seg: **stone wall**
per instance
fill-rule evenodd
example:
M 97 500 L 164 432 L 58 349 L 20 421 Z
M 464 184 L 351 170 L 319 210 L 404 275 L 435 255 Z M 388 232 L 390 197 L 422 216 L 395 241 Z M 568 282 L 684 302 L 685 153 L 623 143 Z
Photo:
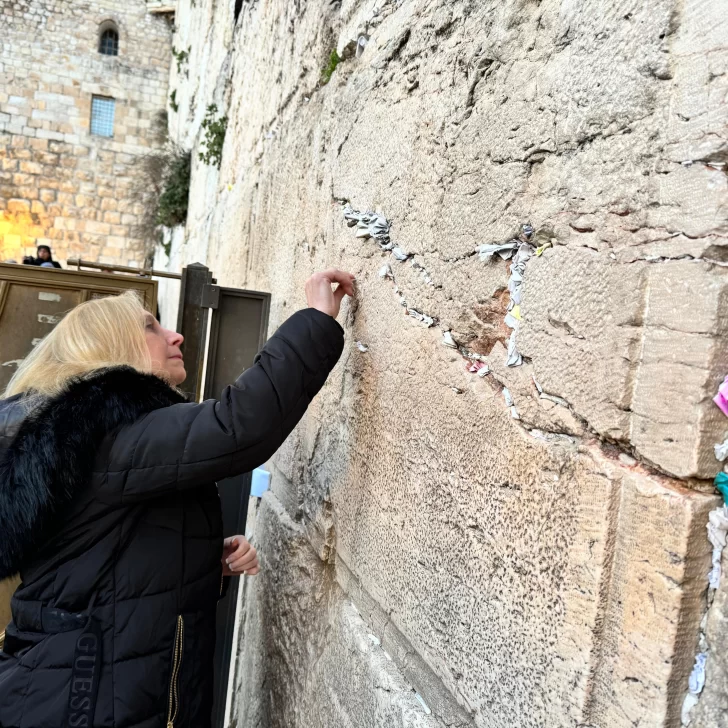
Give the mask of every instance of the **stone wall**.
M 711 546 L 705 534 L 709 511 L 720 503 L 710 481 L 719 468 L 711 446 L 725 437 L 728 424 L 710 400 L 728 369 L 726 350 L 727 65 L 725 4 L 703 0 L 630 2 L 400 0 L 243 3 L 236 25 L 235 3 L 199 2 L 179 9 L 176 45 L 190 48 L 190 78 L 171 73 L 181 106 L 171 125 L 180 144 L 198 150 L 204 111 L 211 102 L 230 118 L 220 170 L 195 160 L 188 227 L 172 246 L 174 264 L 205 261 L 222 284 L 272 291 L 271 330 L 304 303 L 303 282 L 312 272 L 335 264 L 357 274 L 358 296 L 341 311 L 348 342 L 342 360 L 300 426 L 270 463 L 273 486 L 260 505 L 256 534 L 264 573 L 248 583 L 241 605 L 241 643 L 230 725 L 271 727 L 472 726 L 479 728 L 678 726 L 703 622 L 709 641 L 706 694 L 692 719 L 712 726 L 724 699 L 725 597 L 716 598 L 706 618 Z M 516 346 L 524 363 L 507 367 L 510 261 L 480 259 L 476 247 L 510 240 L 529 222 L 541 251 L 526 262 Z M 404 262 L 345 224 L 344 203 L 360 211 L 379 210 L 391 224 L 390 238 L 409 256 Z M 342 59 L 325 84 L 321 74 L 335 48 Z M 470 371 L 475 360 L 490 366 L 485 377 Z
M 139 158 L 158 144 L 152 131 L 154 116 L 166 108 L 171 48 L 171 24 L 167 16 L 149 13 L 144 0 L 121 3 L 110 0 L 0 0 L 0 259 L 19 259 L 25 254 L 35 254 L 36 244 L 51 245 L 57 258 L 77 257 L 126 265 L 138 265 L 144 260 L 144 242 L 137 231 L 141 210 L 132 193 L 139 174 Z M 107 138 L 90 134 L 91 103 L 94 95 L 116 99 L 113 138 Z M 98 50 L 100 27 L 112 20 L 119 29 L 119 56 L 101 55 Z

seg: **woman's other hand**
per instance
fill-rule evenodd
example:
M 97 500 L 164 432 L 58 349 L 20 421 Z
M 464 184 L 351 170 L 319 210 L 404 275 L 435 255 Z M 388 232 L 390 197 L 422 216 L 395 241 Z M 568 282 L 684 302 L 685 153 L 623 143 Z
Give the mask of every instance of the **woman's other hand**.
M 344 295 L 354 296 L 354 276 L 341 270 L 331 268 L 325 271 L 317 273 L 310 277 L 305 284 L 306 299 L 309 306 L 336 318 L 340 309 L 340 305 Z M 338 284 L 336 290 L 331 289 L 334 283 Z
M 222 560 L 223 568 L 223 576 L 255 575 L 259 573 L 259 565 L 256 549 L 252 547 L 244 536 L 239 535 L 227 538 L 224 541 Z

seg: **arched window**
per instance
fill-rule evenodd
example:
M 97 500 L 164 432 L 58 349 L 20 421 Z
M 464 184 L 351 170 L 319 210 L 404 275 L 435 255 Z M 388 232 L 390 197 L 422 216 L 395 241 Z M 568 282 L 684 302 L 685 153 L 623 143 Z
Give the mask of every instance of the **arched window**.
M 117 28 L 114 26 L 109 24 L 102 27 L 101 33 L 99 39 L 99 53 L 110 56 L 118 56 L 119 48 L 119 34 Z

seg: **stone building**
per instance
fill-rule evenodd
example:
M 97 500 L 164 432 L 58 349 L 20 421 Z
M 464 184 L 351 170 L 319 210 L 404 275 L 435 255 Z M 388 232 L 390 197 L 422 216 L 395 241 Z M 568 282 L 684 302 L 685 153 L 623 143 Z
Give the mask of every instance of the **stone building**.
M 143 0 L 0 0 L 0 259 L 18 259 L 35 251 L 36 244 L 50 244 L 57 259 L 77 256 L 108 263 L 138 265 L 144 261 L 146 242 L 139 237 L 140 207 L 133 193 L 139 172 L 139 158 L 158 144 L 153 131 L 153 119 L 166 108 L 172 37 L 171 11 L 175 3 L 147 3 Z
M 303 282 L 314 271 L 334 264 L 356 273 L 360 295 L 340 315 L 349 342 L 340 364 L 294 435 L 268 465 L 273 482 L 257 509 L 255 531 L 264 567 L 241 598 L 236 686 L 228 702 L 229 725 L 280 727 L 656 728 L 728 726 L 725 659 L 728 586 L 708 590 L 712 548 L 705 526 L 721 502 L 710 482 L 721 466 L 712 449 L 727 436 L 728 421 L 710 401 L 728 370 L 727 177 L 728 10 L 724 0 L 617 1 L 314 0 L 237 3 L 199 0 L 178 9 L 175 45 L 190 49 L 190 77 L 170 72 L 180 108 L 171 129 L 185 148 L 198 148 L 205 109 L 213 102 L 229 119 L 220 168 L 195 161 L 187 227 L 174 233 L 170 267 L 197 260 L 209 265 L 222 284 L 272 291 L 271 331 L 304 301 Z M 508 367 L 511 260 L 483 260 L 476 247 L 506 242 L 530 222 L 542 252 L 526 261 L 514 344 L 523 363 Z M 379 210 L 391 224 L 390 238 L 409 257 L 403 262 L 346 224 L 344 202 L 359 211 Z M 476 353 L 491 372 L 473 372 Z

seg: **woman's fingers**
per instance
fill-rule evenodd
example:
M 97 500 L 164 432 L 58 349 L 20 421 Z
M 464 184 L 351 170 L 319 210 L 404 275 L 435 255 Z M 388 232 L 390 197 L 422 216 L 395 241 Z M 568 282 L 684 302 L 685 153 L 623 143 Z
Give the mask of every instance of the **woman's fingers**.
M 223 556 L 223 575 L 228 576 L 238 576 L 241 574 L 254 575 L 258 573 L 260 569 L 256 549 L 252 547 L 244 536 L 238 535 L 224 539 Z
M 235 535 L 224 539 L 223 546 L 223 552 L 228 555 L 232 553 L 243 543 L 247 543 L 247 540 L 243 536 Z
M 330 283 L 338 283 L 340 288 L 338 290 L 343 289 L 344 294 L 352 296 L 355 294 L 354 287 L 355 277 L 350 273 L 333 268 L 325 270 L 322 274 Z
M 229 565 L 233 563 L 238 560 L 246 554 L 252 549 L 254 551 L 249 543 L 243 538 L 239 543 L 236 549 L 227 557 L 226 561 Z
M 342 285 L 338 285 L 340 286 L 335 290 L 333 294 L 336 305 L 340 306 L 342 300 L 345 295 L 347 295 Z
M 354 276 L 349 273 L 333 268 L 317 273 L 310 277 L 306 283 L 305 288 L 308 305 L 334 317 L 338 315 L 340 305 L 344 295 L 354 296 Z M 337 284 L 336 292 L 332 290 L 332 284 Z
M 247 568 L 251 567 L 257 563 L 257 551 L 252 547 L 247 553 L 231 562 L 231 567 L 235 569 Z
M 245 536 L 236 535 L 225 539 L 223 546 L 223 561 L 228 564 L 235 559 L 240 557 L 244 553 L 248 551 L 251 547 Z
M 238 572 L 251 570 L 259 566 L 256 550 L 251 547 L 249 551 L 245 553 L 242 557 L 232 561 L 229 565 L 232 571 Z
M 332 268 L 324 271 L 323 275 L 332 283 L 338 283 L 346 295 L 354 296 L 354 283 L 355 279 L 353 275 L 347 272 Z

